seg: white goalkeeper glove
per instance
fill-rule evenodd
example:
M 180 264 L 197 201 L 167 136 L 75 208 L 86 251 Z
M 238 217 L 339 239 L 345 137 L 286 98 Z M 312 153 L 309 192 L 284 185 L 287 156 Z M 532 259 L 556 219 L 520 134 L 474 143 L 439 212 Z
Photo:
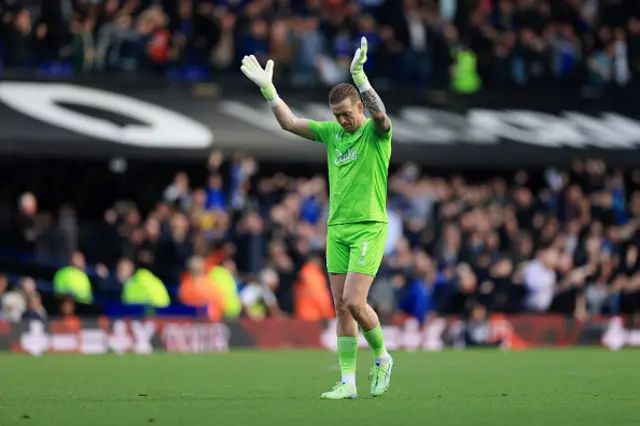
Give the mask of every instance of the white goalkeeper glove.
M 252 55 L 243 57 L 241 69 L 244 75 L 257 85 L 261 90 L 262 94 L 271 106 L 275 105 L 279 99 L 276 89 L 272 81 L 274 64 L 273 60 L 268 60 L 264 69 L 263 69 L 254 55 Z
M 366 38 L 362 36 L 361 41 L 361 46 L 357 49 L 355 53 L 350 67 L 350 71 L 354 82 L 361 92 L 367 90 L 371 87 L 367 77 L 363 69 L 364 65 L 367 60 L 368 43 Z

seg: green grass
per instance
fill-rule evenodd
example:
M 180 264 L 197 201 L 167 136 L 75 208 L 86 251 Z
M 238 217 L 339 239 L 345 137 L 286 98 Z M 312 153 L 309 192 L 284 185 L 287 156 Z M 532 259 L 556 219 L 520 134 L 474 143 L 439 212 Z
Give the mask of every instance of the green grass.
M 388 393 L 381 399 L 369 398 L 367 376 L 372 356 L 363 350 L 359 356 L 359 400 L 337 401 L 319 400 L 320 393 L 330 388 L 339 377 L 335 354 L 318 351 L 250 352 L 204 355 L 159 354 L 147 356 L 125 355 L 86 356 L 72 355 L 53 355 L 37 358 L 26 356 L 0 356 L 0 425 L 84 426 L 155 425 L 215 426 L 328 425 L 343 424 L 350 426 L 366 425 L 565 426 L 640 425 L 640 383 L 639 352 L 630 350 L 613 353 L 602 350 L 556 350 L 509 353 L 492 350 L 462 352 L 424 353 L 395 353 L 396 367 Z

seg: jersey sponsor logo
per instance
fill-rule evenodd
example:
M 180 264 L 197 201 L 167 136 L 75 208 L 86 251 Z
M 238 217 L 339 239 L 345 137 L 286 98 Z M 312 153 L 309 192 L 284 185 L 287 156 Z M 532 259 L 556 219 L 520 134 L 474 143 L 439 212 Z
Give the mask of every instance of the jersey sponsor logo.
M 344 153 L 338 149 L 336 149 L 336 157 L 334 160 L 334 164 L 339 166 L 352 162 L 358 159 L 358 155 L 357 151 L 352 148 L 350 148 Z

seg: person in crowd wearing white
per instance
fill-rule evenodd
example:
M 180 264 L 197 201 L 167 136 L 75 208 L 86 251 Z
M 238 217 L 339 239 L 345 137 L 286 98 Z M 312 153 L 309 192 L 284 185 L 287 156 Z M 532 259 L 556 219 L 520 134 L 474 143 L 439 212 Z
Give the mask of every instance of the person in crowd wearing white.
M 527 295 L 525 299 L 525 307 L 529 310 L 535 312 L 547 312 L 552 304 L 557 278 L 555 271 L 555 266 L 558 256 L 557 250 L 553 249 L 543 249 L 538 252 L 536 259 L 530 261 L 523 271 L 523 278 L 527 291 Z

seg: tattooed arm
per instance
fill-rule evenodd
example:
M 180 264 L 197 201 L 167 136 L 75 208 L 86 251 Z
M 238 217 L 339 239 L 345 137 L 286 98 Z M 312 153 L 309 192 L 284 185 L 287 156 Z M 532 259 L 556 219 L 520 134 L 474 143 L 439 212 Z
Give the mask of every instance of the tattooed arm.
M 363 67 L 367 59 L 368 44 L 366 38 L 362 37 L 360 46 L 355 53 L 350 68 L 353 80 L 361 95 L 364 104 L 371 114 L 375 130 L 379 133 L 387 133 L 390 129 L 390 122 L 386 113 L 386 109 L 380 97 L 373 88 L 364 72 Z
M 390 122 L 386 112 L 385 106 L 380 97 L 374 89 L 371 87 L 366 90 L 361 91 L 361 94 L 364 104 L 370 113 L 373 121 L 374 129 L 379 133 L 385 133 L 389 131 L 390 127 Z

